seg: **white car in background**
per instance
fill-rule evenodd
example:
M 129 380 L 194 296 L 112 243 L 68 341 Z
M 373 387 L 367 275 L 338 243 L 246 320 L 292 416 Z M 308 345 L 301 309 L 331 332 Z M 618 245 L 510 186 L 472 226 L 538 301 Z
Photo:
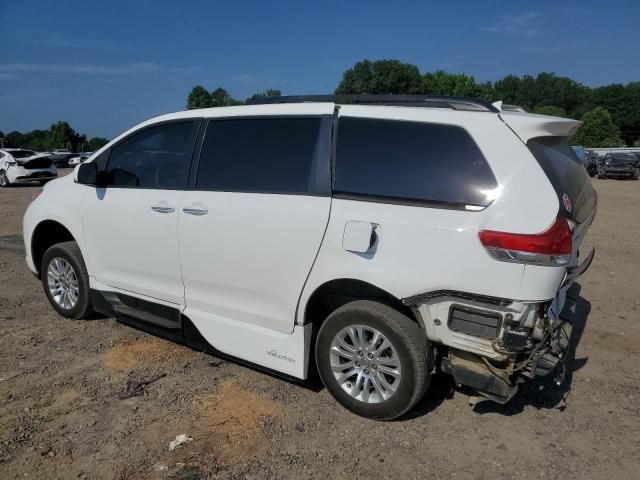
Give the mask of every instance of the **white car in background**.
M 5 148 L 0 150 L 0 187 L 7 187 L 13 184 L 29 183 L 36 181 L 43 184 L 57 177 L 57 169 L 54 163 L 50 158 L 50 153 L 39 153 L 29 150 L 14 148 Z
M 567 141 L 581 123 L 575 120 L 517 112 L 471 99 L 416 96 L 358 96 L 268 98 L 258 104 L 184 111 L 150 119 L 119 136 L 67 176 L 46 186 L 24 215 L 24 236 L 27 265 L 40 279 L 52 308 L 67 318 L 86 318 L 96 310 L 133 326 L 217 355 L 224 355 L 297 379 L 306 379 L 315 368 L 330 393 L 346 408 L 367 418 L 392 419 L 404 414 L 424 395 L 433 372 L 439 370 L 490 399 L 504 403 L 516 393 L 519 384 L 536 376 L 563 375 L 571 324 L 560 316 L 568 287 L 589 267 L 593 255 L 578 252 L 596 211 L 596 195 L 586 171 Z
M 69 160 L 68 164 L 70 167 L 74 167 L 79 164 L 84 162 L 94 153 L 92 152 L 85 152 L 81 153 L 77 156 L 73 157 Z

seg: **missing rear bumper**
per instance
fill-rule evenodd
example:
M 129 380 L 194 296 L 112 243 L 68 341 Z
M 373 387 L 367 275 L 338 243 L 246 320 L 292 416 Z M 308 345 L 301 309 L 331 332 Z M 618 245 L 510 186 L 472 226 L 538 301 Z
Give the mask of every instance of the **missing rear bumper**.
M 471 388 L 484 397 L 502 404 L 506 403 L 514 396 L 517 391 L 517 386 L 512 384 L 511 380 L 508 375 L 493 371 L 483 362 L 481 358 L 473 355 L 469 355 L 464 352 L 449 352 L 448 356 L 442 359 L 441 366 L 442 371 L 452 376 L 455 382 L 458 387 L 465 386 Z

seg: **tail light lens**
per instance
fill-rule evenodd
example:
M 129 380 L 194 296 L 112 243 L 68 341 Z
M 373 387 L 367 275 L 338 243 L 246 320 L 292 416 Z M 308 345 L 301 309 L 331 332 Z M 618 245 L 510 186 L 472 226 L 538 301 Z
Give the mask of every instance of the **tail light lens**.
M 479 238 L 492 257 L 500 261 L 547 266 L 564 266 L 569 263 L 572 251 L 572 232 L 566 219 L 559 215 L 553 224 L 544 232 L 537 234 L 518 234 L 488 230 L 479 231 Z

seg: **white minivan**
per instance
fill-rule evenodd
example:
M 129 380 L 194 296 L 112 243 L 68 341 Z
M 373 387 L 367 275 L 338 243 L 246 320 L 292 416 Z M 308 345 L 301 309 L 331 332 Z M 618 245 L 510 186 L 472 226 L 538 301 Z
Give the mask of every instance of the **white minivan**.
M 316 368 L 326 388 L 342 405 L 362 416 L 390 420 L 407 412 L 424 394 L 436 369 L 452 375 L 456 382 L 500 403 L 510 400 L 522 379 L 561 372 L 569 325 L 560 315 L 568 286 L 589 267 L 594 252 L 582 256 L 579 248 L 596 211 L 596 196 L 587 173 L 566 140 L 581 124 L 574 120 L 516 112 L 469 98 L 361 95 L 267 98 L 250 105 L 184 111 L 151 119 L 120 135 L 65 177 L 48 184 L 25 213 L 24 230 L 28 266 L 41 280 L 50 303 L 63 316 L 80 319 L 98 311 L 133 326 L 216 355 L 222 355 L 302 381 Z

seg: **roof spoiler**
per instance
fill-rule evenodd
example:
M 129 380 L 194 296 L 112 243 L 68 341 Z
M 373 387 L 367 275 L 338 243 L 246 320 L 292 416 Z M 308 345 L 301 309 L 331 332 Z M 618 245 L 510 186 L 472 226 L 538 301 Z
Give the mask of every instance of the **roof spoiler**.
M 573 135 L 582 124 L 581 121 L 566 118 L 524 113 L 517 111 L 510 110 L 504 111 L 504 108 L 500 115 L 502 119 L 525 143 L 532 138 L 544 136 L 553 136 L 568 137 Z

